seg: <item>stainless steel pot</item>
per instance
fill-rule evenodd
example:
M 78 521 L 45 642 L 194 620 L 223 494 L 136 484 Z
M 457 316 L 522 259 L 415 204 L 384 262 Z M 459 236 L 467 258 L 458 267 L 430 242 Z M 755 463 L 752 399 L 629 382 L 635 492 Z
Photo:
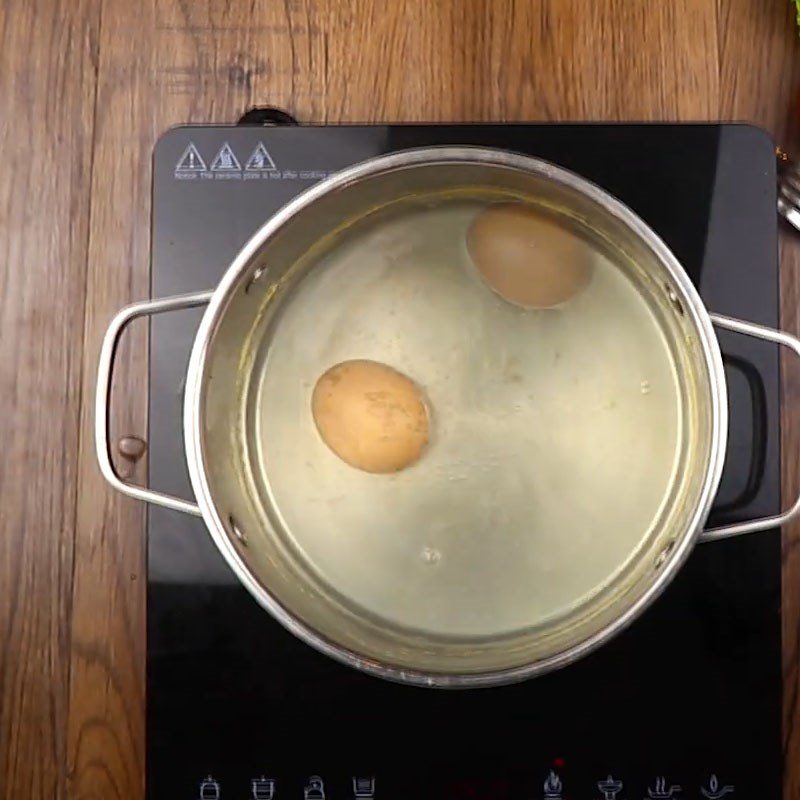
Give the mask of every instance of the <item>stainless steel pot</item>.
M 654 232 L 624 205 L 581 177 L 534 158 L 496 150 L 448 147 L 408 151 L 377 158 L 343 171 L 309 189 L 278 212 L 247 243 L 213 291 L 136 303 L 122 310 L 110 324 L 101 349 L 96 398 L 96 447 L 102 473 L 115 488 L 134 498 L 202 517 L 217 547 L 244 586 L 284 626 L 313 647 L 349 665 L 384 678 L 426 686 L 475 688 L 517 681 L 565 665 L 591 651 L 627 625 L 663 591 L 696 543 L 778 527 L 800 513 L 800 499 L 780 515 L 702 531 L 721 477 L 727 434 L 727 394 L 720 352 L 712 325 L 785 346 L 800 356 L 800 340 L 785 333 L 708 312 L 680 264 Z M 492 636 L 432 633 L 396 624 L 370 609 L 348 603 L 288 546 L 284 520 L 259 482 L 248 454 L 252 450 L 253 400 L 248 388 L 258 364 L 253 344 L 280 323 L 282 303 L 301 277 L 305 255 L 334 232 L 397 199 L 463 190 L 466 186 L 535 199 L 592 231 L 624 266 L 661 323 L 675 360 L 683 419 L 677 467 L 656 520 L 602 590 L 557 619 Z M 127 483 L 113 468 L 108 438 L 110 382 L 116 347 L 123 329 L 135 318 L 207 304 L 187 371 L 184 414 L 186 456 L 196 501 L 185 500 Z

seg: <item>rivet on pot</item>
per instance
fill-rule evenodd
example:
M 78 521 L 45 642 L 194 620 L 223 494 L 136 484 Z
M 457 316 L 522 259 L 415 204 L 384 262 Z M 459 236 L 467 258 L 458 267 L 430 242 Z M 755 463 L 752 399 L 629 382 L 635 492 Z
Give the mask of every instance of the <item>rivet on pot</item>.
M 242 530 L 238 525 L 233 515 L 229 515 L 228 522 L 232 531 L 238 540 L 246 547 L 248 543 L 246 534 Z
M 678 296 L 673 288 L 669 284 L 665 284 L 665 287 L 668 299 L 677 312 L 682 316 L 683 316 L 685 312 L 682 304 Z
M 118 441 L 117 448 L 120 455 L 124 458 L 134 462 L 138 461 L 144 454 L 146 450 L 146 442 L 139 437 L 131 435 L 122 436 Z
M 262 265 L 255 270 L 252 276 L 248 282 L 245 288 L 245 294 L 249 293 L 250 290 L 254 283 L 256 283 L 267 271 L 267 265 Z
M 674 546 L 674 541 L 671 541 L 662 549 L 656 557 L 654 564 L 654 568 L 657 570 L 661 568 L 665 562 L 669 554 Z

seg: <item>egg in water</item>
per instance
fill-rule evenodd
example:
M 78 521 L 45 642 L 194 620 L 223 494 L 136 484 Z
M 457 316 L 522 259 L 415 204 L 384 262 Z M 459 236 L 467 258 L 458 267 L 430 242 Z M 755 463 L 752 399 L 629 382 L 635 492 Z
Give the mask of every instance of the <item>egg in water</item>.
M 522 203 L 505 202 L 490 205 L 476 216 L 467 233 L 467 246 L 471 259 L 486 284 L 506 301 L 528 309 L 550 308 L 565 303 L 578 293 L 588 282 L 590 273 L 586 246 L 577 236 L 540 212 Z
M 333 366 L 318 379 L 312 394 L 312 414 L 318 431 L 325 444 L 338 456 L 349 465 L 370 473 L 390 473 L 402 470 L 418 460 L 429 438 L 429 416 L 421 392 L 411 379 L 385 364 L 368 360 L 349 360 Z

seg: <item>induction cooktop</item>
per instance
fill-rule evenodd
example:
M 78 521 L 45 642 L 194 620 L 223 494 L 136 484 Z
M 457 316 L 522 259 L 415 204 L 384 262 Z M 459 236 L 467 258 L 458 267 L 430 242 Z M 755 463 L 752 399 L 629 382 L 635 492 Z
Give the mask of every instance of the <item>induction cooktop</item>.
M 215 549 L 200 519 L 153 507 L 148 518 L 147 795 L 150 800 L 489 800 L 658 800 L 781 797 L 781 682 L 780 539 L 778 530 L 698 545 L 676 580 L 645 614 L 612 642 L 571 667 L 517 685 L 469 691 L 432 690 L 391 684 L 336 663 L 295 639 L 254 602 Z M 773 144 L 760 130 L 744 125 L 293 125 L 290 116 L 272 113 L 246 115 L 245 124 L 185 126 L 168 131 L 158 142 L 153 159 L 152 295 L 156 297 L 213 288 L 238 250 L 263 221 L 294 196 L 338 169 L 383 153 L 424 145 L 473 143 L 536 155 L 584 175 L 627 203 L 664 238 L 694 281 L 710 310 L 776 327 L 778 319 L 777 227 Z M 712 517 L 719 524 L 777 512 L 780 506 L 779 453 L 779 359 L 775 347 L 752 339 L 720 332 L 729 387 L 731 424 L 724 475 Z M 150 484 L 159 489 L 191 498 L 182 440 L 182 397 L 188 356 L 202 310 L 193 309 L 151 319 L 149 460 Z

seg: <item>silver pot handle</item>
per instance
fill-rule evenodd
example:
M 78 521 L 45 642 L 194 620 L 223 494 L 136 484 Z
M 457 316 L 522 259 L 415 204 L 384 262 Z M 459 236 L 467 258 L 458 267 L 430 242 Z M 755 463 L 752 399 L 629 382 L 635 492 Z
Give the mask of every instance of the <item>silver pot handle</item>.
M 789 508 L 776 515 L 731 524 L 706 530 L 700 535 L 700 541 L 712 541 L 742 534 L 762 531 L 779 527 L 789 522 L 800 514 L 800 495 Z M 769 341 L 789 349 L 800 358 L 800 339 L 790 334 L 754 323 L 716 314 L 710 314 L 713 324 L 731 331 Z
M 133 498 L 200 517 L 201 513 L 197 503 L 129 483 L 118 474 L 112 462 L 109 434 L 109 416 L 111 381 L 115 356 L 121 335 L 129 323 L 138 318 L 173 310 L 187 309 L 207 304 L 213 295 L 212 290 L 134 303 L 122 309 L 112 320 L 105 334 L 101 348 L 98 367 L 95 404 L 95 441 L 97 457 L 102 474 L 114 488 Z

